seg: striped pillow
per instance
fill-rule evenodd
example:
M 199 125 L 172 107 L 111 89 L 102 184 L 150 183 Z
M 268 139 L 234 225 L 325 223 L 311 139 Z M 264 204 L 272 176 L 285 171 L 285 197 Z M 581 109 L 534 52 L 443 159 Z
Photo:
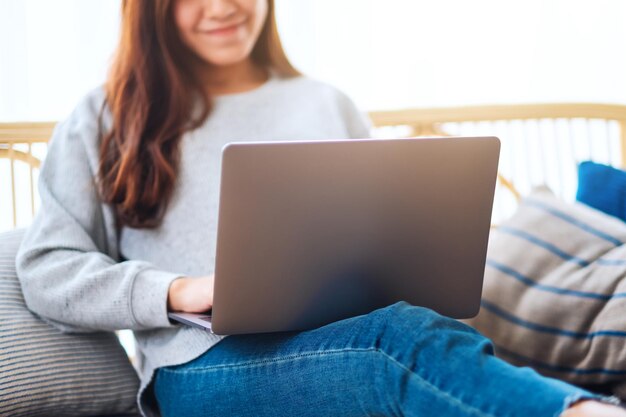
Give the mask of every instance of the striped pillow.
M 626 244 L 626 223 L 579 203 L 566 203 L 558 199 L 546 189 L 538 189 L 522 202 L 514 216 L 492 233 L 489 244 L 481 310 L 478 316 L 468 322 L 494 341 L 498 355 L 514 364 L 531 366 L 544 374 L 562 379 L 578 385 L 602 389 L 626 399 Z
M 65 334 L 45 323 L 27 309 L 15 271 L 15 256 L 24 230 L 17 230 L 0 234 L 0 415 L 21 416 L 89 416 L 105 414 L 136 413 L 135 401 L 138 388 L 138 378 L 116 336 L 111 333 Z

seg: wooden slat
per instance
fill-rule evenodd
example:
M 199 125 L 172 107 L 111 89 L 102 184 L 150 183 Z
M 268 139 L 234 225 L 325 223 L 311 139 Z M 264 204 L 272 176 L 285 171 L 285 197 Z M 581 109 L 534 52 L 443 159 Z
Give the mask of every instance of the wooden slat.
M 31 208 L 31 212 L 34 217 L 35 213 L 35 190 L 33 175 L 33 163 L 29 164 L 29 176 L 30 192 Z M 28 145 L 28 156 L 30 160 L 36 159 L 34 157 L 32 153 L 32 145 L 30 142 Z
M 409 109 L 382 111 L 372 111 L 370 116 L 375 126 L 410 125 L 408 126 L 425 125 L 453 122 L 513 120 L 573 118 L 616 120 L 626 120 L 626 106 L 622 105 L 583 103 L 566 104 L 559 103 L 553 104 L 494 105 L 438 108 Z
M 11 185 L 12 207 L 12 211 L 13 227 L 16 227 L 17 223 L 16 195 L 15 178 L 14 160 L 15 160 L 14 156 L 15 152 L 13 146 L 13 144 L 9 144 L 7 153 L 10 164 L 10 179 Z
M 47 142 L 51 136 L 56 122 L 23 122 L 21 123 L 0 123 L 0 143 L 28 143 Z
M 620 163 L 621 167 L 622 167 L 626 168 L 626 118 L 619 121 L 620 133 L 620 141 L 621 159 Z
M 0 147 L 0 159 L 9 159 L 13 161 L 20 161 L 25 163 L 29 165 L 34 168 L 39 168 L 41 164 L 40 160 L 30 153 L 28 153 L 15 149 L 13 143 L 9 143 L 7 147 Z M 0 141 L 0 146 L 4 145 Z

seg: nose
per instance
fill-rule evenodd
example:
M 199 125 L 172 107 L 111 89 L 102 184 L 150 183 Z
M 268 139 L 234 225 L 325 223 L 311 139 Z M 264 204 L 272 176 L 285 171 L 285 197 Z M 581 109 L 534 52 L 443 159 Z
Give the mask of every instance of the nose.
M 236 1 L 232 0 L 204 0 L 203 3 L 204 9 L 204 13 L 205 17 L 210 18 L 221 20 L 226 19 L 235 14 L 237 10 L 237 6 Z

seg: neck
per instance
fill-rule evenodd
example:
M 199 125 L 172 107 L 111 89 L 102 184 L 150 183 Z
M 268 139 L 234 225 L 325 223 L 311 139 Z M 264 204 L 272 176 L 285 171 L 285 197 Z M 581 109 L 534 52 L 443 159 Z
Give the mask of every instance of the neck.
M 232 65 L 224 66 L 210 66 L 203 69 L 203 76 L 208 94 L 213 96 L 237 93 L 248 91 L 257 88 L 269 79 L 267 70 L 253 63 L 251 59 L 246 60 Z

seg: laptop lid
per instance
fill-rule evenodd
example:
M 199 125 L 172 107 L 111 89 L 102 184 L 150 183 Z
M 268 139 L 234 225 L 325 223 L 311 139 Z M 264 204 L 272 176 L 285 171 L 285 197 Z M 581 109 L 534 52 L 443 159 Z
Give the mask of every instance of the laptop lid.
M 223 149 L 217 244 L 212 331 L 218 334 L 253 333 L 310 329 L 341 319 L 365 313 L 401 300 L 429 308 L 453 318 L 467 318 L 475 315 L 479 309 L 500 145 L 496 137 L 403 139 L 232 143 Z

